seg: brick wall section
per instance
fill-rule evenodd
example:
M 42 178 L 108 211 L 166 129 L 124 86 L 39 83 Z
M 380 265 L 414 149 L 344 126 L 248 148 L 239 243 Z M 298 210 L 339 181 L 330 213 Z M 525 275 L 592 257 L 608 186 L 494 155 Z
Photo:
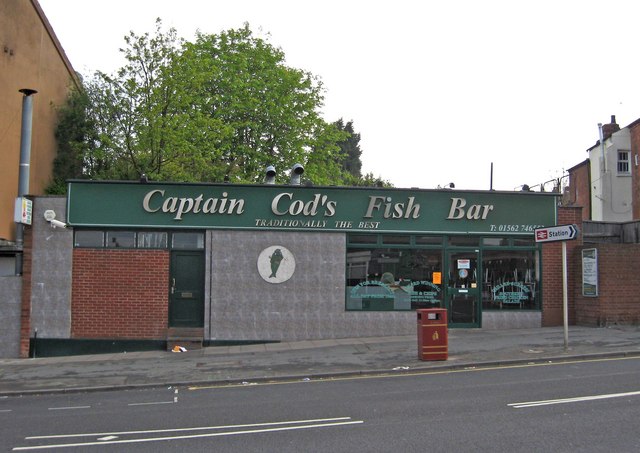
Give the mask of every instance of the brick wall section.
M 32 249 L 33 245 L 32 230 L 30 226 L 25 226 L 23 240 L 23 260 L 21 305 L 20 322 L 20 349 L 19 353 L 21 358 L 29 358 L 31 330 L 31 298 L 32 264 Z
M 569 170 L 570 179 L 568 199 L 562 201 L 564 205 L 575 207 L 582 207 L 582 220 L 590 220 L 590 209 L 591 203 L 590 199 L 591 195 L 590 186 L 590 165 L 588 160 L 585 161 Z
M 576 289 L 577 324 L 592 326 L 606 326 L 620 324 L 640 324 L 640 293 L 637 289 L 637 272 L 640 267 L 640 244 L 588 244 L 580 248 L 574 264 L 577 272 Z M 597 248 L 597 254 L 599 295 L 595 297 L 583 297 L 581 288 L 582 276 L 581 250 L 587 248 Z
M 562 243 L 560 241 L 542 244 L 542 282 L 543 286 L 542 299 L 543 306 L 542 317 L 542 326 L 563 326 L 563 298 Z M 569 324 L 575 324 L 575 278 L 581 278 L 580 269 L 574 266 L 575 256 L 581 253 L 579 248 L 582 244 L 581 233 L 578 239 L 567 241 L 567 260 L 568 304 Z M 558 207 L 558 225 L 576 224 L 582 231 L 582 207 Z
M 102 250 L 76 248 L 73 254 L 72 317 L 71 338 L 165 339 L 168 317 L 169 252 L 165 250 Z

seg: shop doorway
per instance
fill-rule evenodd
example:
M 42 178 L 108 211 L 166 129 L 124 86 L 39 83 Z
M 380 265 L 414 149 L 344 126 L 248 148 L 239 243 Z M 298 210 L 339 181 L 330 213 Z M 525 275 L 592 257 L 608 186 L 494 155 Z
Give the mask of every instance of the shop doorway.
M 447 289 L 445 297 L 445 304 L 448 311 L 448 322 L 451 327 L 480 327 L 480 300 L 481 290 L 477 279 L 480 274 L 479 266 L 478 250 L 469 250 L 451 251 L 447 253 L 448 270 L 446 280 Z
M 204 253 L 200 251 L 187 251 L 175 250 L 171 252 L 170 276 L 169 311 L 169 327 L 204 327 L 204 278 L 205 270 Z

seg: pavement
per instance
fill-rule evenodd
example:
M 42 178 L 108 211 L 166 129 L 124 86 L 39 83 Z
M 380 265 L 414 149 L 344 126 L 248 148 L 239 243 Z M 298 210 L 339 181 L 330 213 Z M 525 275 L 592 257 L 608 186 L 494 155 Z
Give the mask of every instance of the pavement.
M 24 359 L 0 359 L 0 396 L 142 388 L 147 387 L 246 384 L 275 381 L 327 379 L 352 376 L 408 373 L 579 360 L 591 360 L 620 357 L 640 357 L 640 326 L 618 326 L 602 328 L 569 326 L 566 348 L 564 327 L 507 330 L 453 329 L 448 330 L 448 359 L 438 361 L 423 361 L 418 358 L 417 335 L 335 339 L 234 346 L 220 346 L 182 352 L 155 351 Z

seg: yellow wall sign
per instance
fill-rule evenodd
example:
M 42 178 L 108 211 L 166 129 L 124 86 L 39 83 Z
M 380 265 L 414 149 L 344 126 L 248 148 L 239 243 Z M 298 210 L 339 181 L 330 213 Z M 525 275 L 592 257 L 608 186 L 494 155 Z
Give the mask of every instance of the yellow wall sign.
M 32 202 L 30 199 L 23 197 L 19 197 L 15 199 L 14 214 L 14 220 L 16 223 L 20 223 L 28 225 L 31 225 L 32 221 Z

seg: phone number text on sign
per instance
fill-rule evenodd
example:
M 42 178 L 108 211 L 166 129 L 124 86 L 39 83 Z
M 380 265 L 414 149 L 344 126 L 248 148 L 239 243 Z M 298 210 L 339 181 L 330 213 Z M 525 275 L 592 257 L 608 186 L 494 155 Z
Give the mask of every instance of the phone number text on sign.
M 536 229 L 544 227 L 543 225 L 523 224 L 503 224 L 497 225 L 493 224 L 489 226 L 491 232 L 506 232 L 523 233 L 521 232 L 529 233 L 533 233 Z

